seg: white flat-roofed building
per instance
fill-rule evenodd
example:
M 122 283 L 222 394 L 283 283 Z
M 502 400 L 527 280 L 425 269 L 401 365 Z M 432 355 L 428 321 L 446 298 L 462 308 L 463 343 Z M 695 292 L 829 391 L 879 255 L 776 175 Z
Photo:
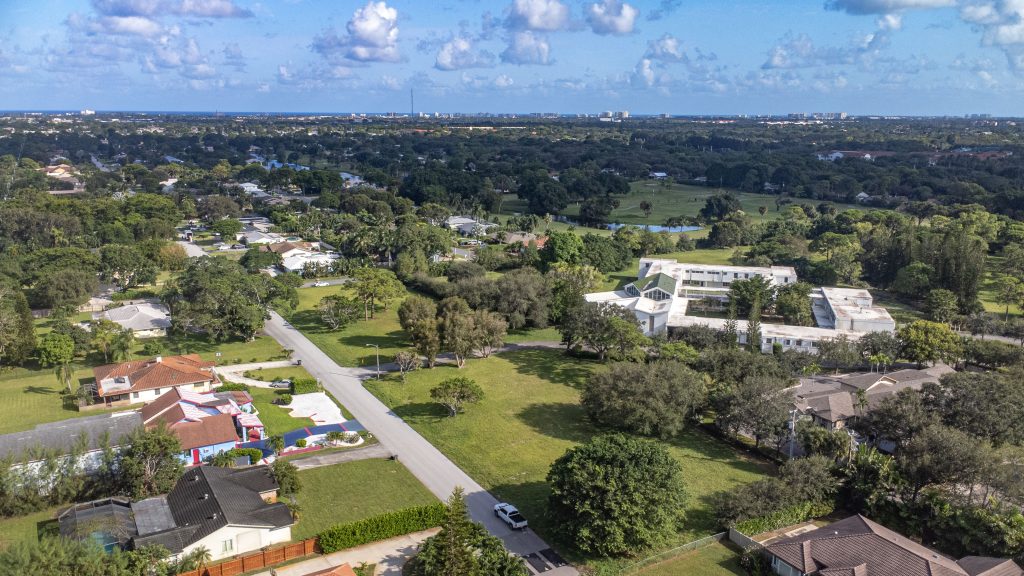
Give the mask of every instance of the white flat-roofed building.
M 717 329 L 725 329 L 727 320 L 687 314 L 689 301 L 711 298 L 727 301 L 732 282 L 759 277 L 766 278 L 773 287 L 781 287 L 798 281 L 796 270 L 787 266 L 757 267 L 680 263 L 674 260 L 644 258 L 640 260 L 638 279 L 619 290 L 587 294 L 584 298 L 589 302 L 603 302 L 618 305 L 633 311 L 645 335 L 654 335 L 675 327 L 702 325 Z M 771 352 L 776 343 L 786 350 L 791 349 L 815 353 L 821 341 L 844 335 L 853 340 L 866 333 L 878 331 L 895 331 L 895 322 L 884 308 L 874 306 L 871 294 L 863 289 L 822 287 L 811 290 L 812 311 L 818 326 L 798 326 L 762 322 L 761 327 L 762 341 L 759 346 L 763 352 Z M 738 342 L 747 344 L 747 320 L 737 320 Z

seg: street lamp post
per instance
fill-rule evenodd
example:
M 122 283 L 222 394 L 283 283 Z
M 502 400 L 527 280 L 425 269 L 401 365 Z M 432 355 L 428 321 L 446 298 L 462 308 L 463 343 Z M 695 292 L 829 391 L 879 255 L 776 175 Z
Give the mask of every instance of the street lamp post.
M 379 349 L 379 345 L 373 344 L 366 344 L 365 347 L 371 347 L 371 346 L 375 348 L 377 369 L 376 374 L 376 379 L 380 380 L 380 364 Z

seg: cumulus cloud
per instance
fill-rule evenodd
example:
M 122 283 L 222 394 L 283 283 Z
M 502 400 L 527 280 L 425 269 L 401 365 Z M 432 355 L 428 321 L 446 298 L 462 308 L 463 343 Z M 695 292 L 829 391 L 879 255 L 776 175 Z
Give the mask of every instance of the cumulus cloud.
M 677 10 L 682 5 L 682 0 L 662 0 L 656 8 L 648 12 L 647 19 L 649 21 L 656 21 L 668 16 Z
M 501 55 L 502 62 L 520 65 L 547 65 L 553 63 L 550 57 L 550 46 L 546 37 L 531 31 L 522 31 L 513 33 L 511 43 Z
M 648 47 L 644 55 L 645 58 L 660 60 L 668 62 L 677 61 L 682 61 L 685 55 L 678 39 L 670 34 L 665 34 L 657 39 L 649 42 Z
M 587 20 L 594 32 L 600 35 L 625 35 L 633 32 L 639 12 L 636 8 L 619 0 L 603 0 L 602 2 L 590 4 L 587 8 Z
M 512 87 L 514 83 L 513 79 L 507 75 L 503 74 L 499 74 L 494 80 L 493 85 L 498 88 L 503 89 Z
M 656 81 L 656 73 L 654 69 L 654 65 L 652 60 L 648 58 L 640 59 L 631 76 L 631 81 L 635 86 L 652 87 Z
M 224 58 L 225 63 L 230 66 L 239 71 L 244 71 L 246 67 L 246 61 L 243 51 L 238 43 L 227 43 L 222 50 L 222 54 Z
M 461 70 L 462 69 L 493 66 L 495 56 L 488 51 L 475 48 L 470 40 L 462 37 L 455 37 L 443 44 L 436 55 L 434 68 L 445 71 Z
M 92 4 L 97 13 L 108 16 L 121 17 L 140 16 L 150 18 L 158 18 L 170 15 L 199 18 L 242 18 L 254 16 L 251 11 L 240 7 L 231 0 L 93 0 Z
M 514 0 L 510 8 L 508 23 L 509 29 L 523 31 L 555 31 L 567 28 L 570 23 L 570 17 L 569 8 L 559 0 Z
M 398 10 L 388 6 L 385 1 L 375 2 L 371 0 L 364 6 L 356 10 L 346 26 L 347 35 L 341 36 L 332 29 L 325 30 L 313 40 L 312 48 L 329 59 L 340 57 L 361 62 L 396 62 L 401 60 L 397 42 L 399 33 L 398 24 Z

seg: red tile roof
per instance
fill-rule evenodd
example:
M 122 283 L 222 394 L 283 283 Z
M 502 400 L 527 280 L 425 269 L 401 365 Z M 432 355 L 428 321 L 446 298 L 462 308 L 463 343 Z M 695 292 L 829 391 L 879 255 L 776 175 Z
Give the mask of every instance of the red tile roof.
M 195 354 L 181 356 L 159 357 L 149 360 L 143 360 L 100 366 L 93 369 L 99 395 L 104 396 L 123 394 L 129 392 L 218 381 L 211 369 L 217 363 L 205 361 Z M 118 388 L 108 385 L 108 390 L 104 390 L 104 379 L 127 378 L 131 387 L 127 389 Z
M 233 416 L 226 414 L 219 414 L 203 418 L 198 421 L 179 422 L 170 426 L 170 430 L 174 432 L 179 439 L 182 449 L 186 450 L 228 442 L 238 442 Z

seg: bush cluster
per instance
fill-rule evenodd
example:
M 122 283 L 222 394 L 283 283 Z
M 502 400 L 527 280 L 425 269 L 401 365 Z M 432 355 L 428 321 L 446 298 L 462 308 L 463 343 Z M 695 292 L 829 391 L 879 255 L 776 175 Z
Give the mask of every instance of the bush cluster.
M 443 522 L 446 508 L 442 502 L 429 505 L 406 508 L 353 522 L 334 526 L 318 534 L 318 543 L 322 553 L 329 553 L 438 526 Z
M 291 389 L 291 394 L 295 395 L 300 394 L 315 393 L 320 391 L 319 387 L 315 379 L 309 378 L 296 378 L 292 380 Z

